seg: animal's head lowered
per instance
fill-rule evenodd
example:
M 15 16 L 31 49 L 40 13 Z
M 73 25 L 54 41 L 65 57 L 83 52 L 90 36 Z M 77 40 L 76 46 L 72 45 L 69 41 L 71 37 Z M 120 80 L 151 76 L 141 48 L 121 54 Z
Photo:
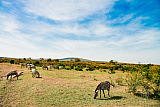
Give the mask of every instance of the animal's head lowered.
M 95 90 L 94 93 L 95 91 L 94 98 L 95 100 L 98 95 L 98 91 L 100 90 Z

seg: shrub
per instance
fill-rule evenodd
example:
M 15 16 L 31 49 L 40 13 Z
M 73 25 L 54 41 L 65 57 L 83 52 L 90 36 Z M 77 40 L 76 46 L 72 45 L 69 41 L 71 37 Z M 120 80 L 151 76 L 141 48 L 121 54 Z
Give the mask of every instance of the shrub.
M 139 84 L 140 84 L 141 80 L 142 77 L 138 74 L 140 73 L 133 72 L 133 73 L 129 75 L 128 73 L 127 78 L 129 80 L 126 80 L 127 84 L 128 84 L 129 92 L 132 92 L 134 95 L 136 91 Z
M 95 69 L 93 67 L 89 66 L 88 67 L 86 70 L 89 71 L 93 71 Z
M 110 82 L 111 84 L 115 85 L 113 80 L 111 76 L 109 76 Z
M 73 69 L 75 67 L 72 65 L 71 64 L 70 69 Z
M 33 64 L 37 66 L 41 63 L 39 61 L 37 61 L 33 62 Z
M 74 69 L 78 71 L 83 71 L 83 66 L 82 65 L 79 65 Z
M 12 59 L 8 62 L 10 62 L 10 64 L 14 64 L 14 60 Z
M 103 72 L 106 72 L 106 70 L 103 70 Z
M 71 68 L 69 67 L 64 68 L 67 70 L 71 70 Z
M 131 70 L 133 72 L 138 71 L 138 68 L 137 70 L 134 66 Z
M 115 68 L 115 70 L 118 70 L 119 67 L 116 65 Z
M 48 57 L 47 62 L 51 62 L 51 58 L 49 58 Z
M 61 63 L 59 63 L 59 66 L 61 66 L 65 67 L 65 64 Z
M 54 62 L 59 62 L 59 59 L 54 59 Z
M 123 81 L 123 78 L 122 77 L 118 77 L 115 81 L 117 81 L 115 82 L 119 84 L 117 85 L 122 85 Z
M 19 62 L 15 62 L 15 64 L 19 64 Z
M 75 58 L 75 62 L 80 62 L 80 59 L 79 58 Z
M 111 74 L 115 74 L 115 70 L 114 72 L 113 68 L 108 69 L 111 71 L 107 73 Z

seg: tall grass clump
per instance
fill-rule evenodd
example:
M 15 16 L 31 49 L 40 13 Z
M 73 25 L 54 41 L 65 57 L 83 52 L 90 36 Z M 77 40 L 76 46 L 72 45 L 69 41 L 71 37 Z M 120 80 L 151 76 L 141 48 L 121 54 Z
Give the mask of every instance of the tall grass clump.
M 121 77 L 117 77 L 119 78 L 115 79 L 115 82 L 119 84 L 117 85 L 122 85 L 123 83 L 123 78 Z

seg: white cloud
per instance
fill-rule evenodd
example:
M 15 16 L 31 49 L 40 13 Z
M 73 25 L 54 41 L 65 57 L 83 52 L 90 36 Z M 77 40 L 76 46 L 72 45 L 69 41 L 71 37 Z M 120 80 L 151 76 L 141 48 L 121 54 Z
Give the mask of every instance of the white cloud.
M 20 32 L 17 30 L 21 28 L 21 24 L 15 19 L 17 18 L 13 16 L 13 15 L 5 13 L 1 13 L 0 11 L 0 31 L 10 32 L 11 33 L 16 32 Z
M 27 13 L 32 14 L 29 18 L 25 16 L 19 21 L 20 17 L 8 13 L 0 13 L 0 43 L 1 51 L 0 56 L 25 57 L 31 57 L 35 58 L 46 57 L 55 58 L 70 57 L 68 56 L 87 58 L 94 60 L 103 60 L 108 61 L 114 59 L 118 61 L 131 62 L 143 62 L 150 63 L 152 62 L 159 63 L 158 54 L 159 50 L 159 46 L 158 40 L 160 40 L 159 36 L 160 32 L 159 29 L 153 28 L 145 28 L 141 21 L 149 17 L 141 17 L 133 18 L 135 14 L 130 14 L 122 16 L 112 20 L 105 17 L 98 18 L 94 17 L 91 21 L 80 23 L 78 21 L 88 17 L 88 16 L 96 14 L 100 11 L 100 14 L 108 13 L 114 4 L 114 1 L 108 0 L 102 0 L 104 1 L 96 0 L 78 0 L 65 1 L 61 0 L 57 1 L 49 0 L 30 0 L 21 2 L 26 6 L 23 8 Z M 54 23 L 48 23 L 45 18 L 49 18 L 53 20 L 59 20 Z M 37 16 L 43 16 L 45 20 L 41 20 L 35 17 Z M 32 21 L 28 24 L 26 20 Z M 113 26 L 115 23 L 120 25 Z M 129 24 L 122 24 L 126 22 Z M 70 38 L 74 36 L 76 38 Z
M 132 18 L 133 18 L 134 14 L 130 14 L 126 15 L 119 15 L 121 16 L 117 18 L 112 20 L 113 21 L 109 21 L 108 23 L 119 24 L 120 23 L 124 23 Z
M 38 16 L 41 16 L 55 20 L 63 21 L 66 20 L 82 20 L 87 17 L 94 14 L 99 14 L 99 11 L 101 11 L 101 13 L 108 13 L 114 4 L 114 1 L 116 0 L 68 0 L 70 1 L 62 0 L 40 0 L 42 1 L 36 0 L 27 0 L 26 2 L 22 2 L 26 4 L 25 5 L 24 10 L 29 13 L 31 13 Z

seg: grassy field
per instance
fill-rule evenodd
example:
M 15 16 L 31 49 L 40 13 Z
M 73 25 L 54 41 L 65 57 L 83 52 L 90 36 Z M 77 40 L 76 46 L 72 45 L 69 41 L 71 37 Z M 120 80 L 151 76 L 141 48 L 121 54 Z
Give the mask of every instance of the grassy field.
M 123 72 L 117 70 L 115 74 L 108 74 L 107 72 L 91 71 L 85 71 L 63 70 L 65 69 L 59 70 L 50 70 L 52 71 L 42 70 L 42 68 L 37 68 L 37 69 L 40 73 L 41 78 L 32 78 L 31 72 L 26 68 L 20 68 L 20 65 L 13 65 L 5 63 L 0 63 L 0 76 L 6 75 L 9 72 L 13 70 L 18 70 L 19 72 L 23 71 L 24 75 L 20 77 L 19 76 L 19 80 L 14 79 L 10 80 L 6 80 L 6 78 L 2 78 L 0 81 L 0 106 L 6 106 L 11 107 L 9 106 L 15 107 L 13 106 L 24 107 L 40 107 L 49 106 L 47 107 L 54 106 L 96 106 L 94 107 L 101 106 L 121 106 L 125 107 L 132 106 L 156 106 L 158 107 L 160 104 L 158 100 L 148 99 L 143 98 L 140 96 L 133 95 L 129 93 L 126 92 L 127 88 L 127 87 L 124 80 L 124 85 L 120 86 L 115 83 L 115 79 L 119 77 L 126 78 L 126 73 L 121 73 Z M 109 98 L 108 95 L 105 99 L 102 94 L 101 100 L 98 95 L 97 99 L 93 99 L 94 95 L 93 91 L 99 83 L 106 80 L 110 81 L 112 80 L 115 84 L 117 86 L 113 87 L 111 85 L 110 96 Z M 106 95 L 107 95 L 108 91 L 105 91 Z

